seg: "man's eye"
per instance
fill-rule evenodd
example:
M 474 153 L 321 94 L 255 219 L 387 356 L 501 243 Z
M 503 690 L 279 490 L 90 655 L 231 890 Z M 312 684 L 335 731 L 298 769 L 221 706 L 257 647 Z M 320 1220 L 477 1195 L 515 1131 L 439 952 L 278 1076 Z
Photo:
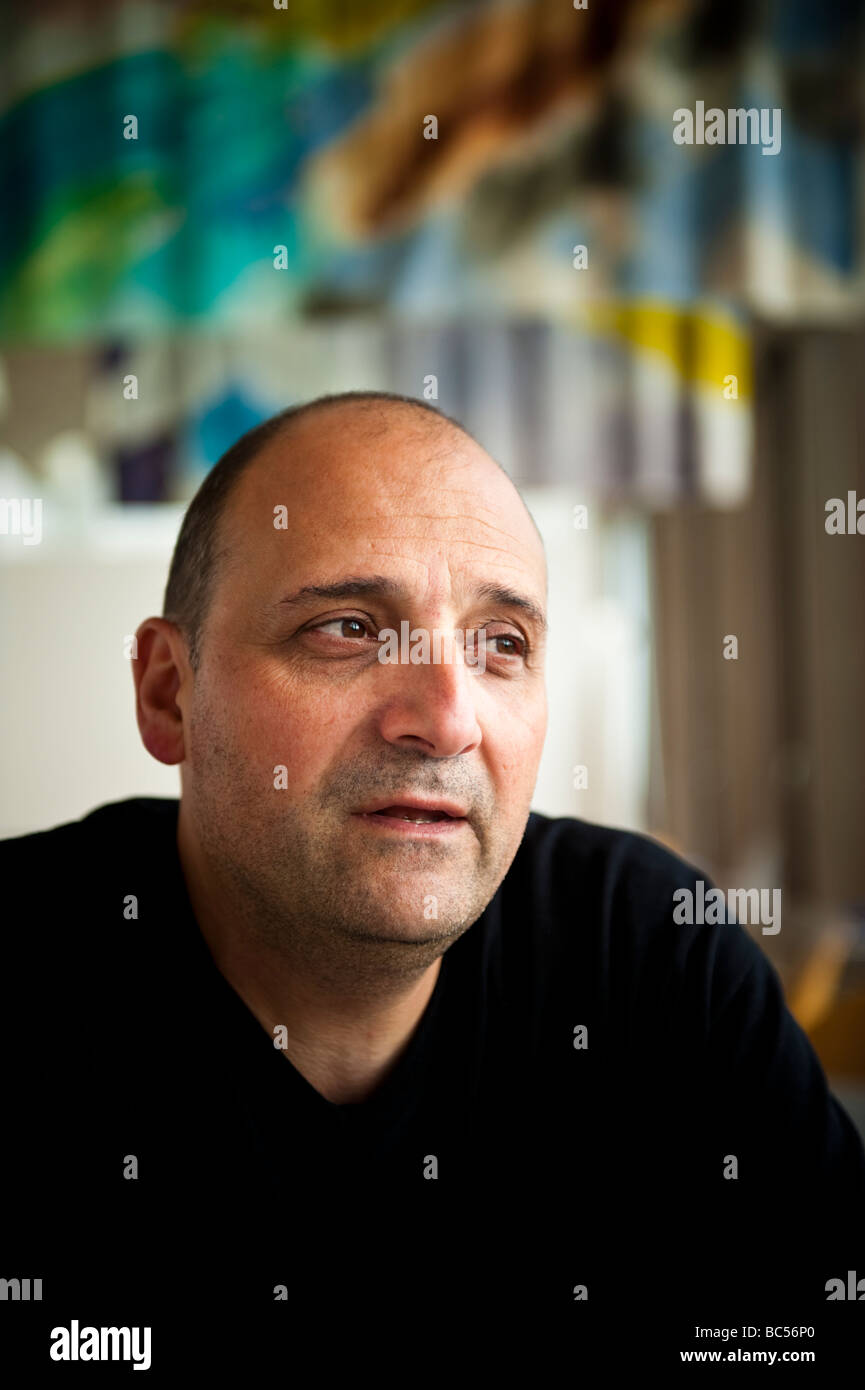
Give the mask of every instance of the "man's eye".
M 355 638 L 367 635 L 377 635 L 370 632 L 364 620 L 357 619 L 353 618 L 340 618 L 329 620 L 309 630 L 323 632 L 329 628 L 336 628 L 340 630 L 332 634 L 341 638 Z M 350 627 L 353 631 L 348 632 L 341 630 Z
M 528 649 L 528 642 L 523 638 L 515 634 L 499 634 L 485 633 L 487 643 L 502 643 L 506 644 L 504 648 L 499 648 L 494 654 L 506 656 L 526 657 Z
M 477 654 L 481 631 L 489 651 L 489 644 L 499 644 L 492 649 L 491 654 L 500 657 L 515 657 L 519 659 L 525 659 L 528 653 L 528 641 L 520 635 L 511 633 L 492 633 L 485 629 L 480 629 L 466 634 L 466 651 L 469 656 L 473 653 Z M 380 641 L 379 634 L 367 620 L 350 617 L 338 617 L 313 626 L 308 631 L 327 633 L 341 640 L 363 639 L 365 637 Z

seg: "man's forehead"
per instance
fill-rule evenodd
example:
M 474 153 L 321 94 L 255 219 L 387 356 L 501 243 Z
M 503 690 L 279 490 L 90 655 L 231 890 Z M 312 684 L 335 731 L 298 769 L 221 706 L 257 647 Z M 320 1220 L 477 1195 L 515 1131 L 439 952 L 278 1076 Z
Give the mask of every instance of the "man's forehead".
M 322 421 L 297 421 L 286 436 L 270 441 L 242 478 L 227 510 L 254 522 L 254 515 L 284 504 L 295 521 L 318 530 L 316 522 L 339 518 L 354 534 L 380 521 L 421 518 L 448 530 L 448 524 L 461 521 L 499 526 L 517 546 L 533 524 L 518 493 L 500 466 L 475 442 L 445 420 L 419 429 L 412 417 L 422 412 L 402 411 L 398 418 L 379 419 L 376 431 L 357 427 L 354 410 L 334 408 L 320 413 L 332 417 Z
M 463 472 L 492 477 L 499 468 L 479 445 L 447 420 L 419 424 L 416 418 L 421 412 L 400 410 L 372 417 L 347 407 L 329 407 L 290 423 L 288 430 L 270 440 L 250 466 L 244 480 L 253 494 L 274 486 L 293 485 L 310 493 L 338 482 L 344 491 L 363 490 L 384 495 L 410 481 L 419 493 Z
M 357 422 L 355 409 L 337 408 L 312 413 L 330 418 L 296 421 L 286 435 L 270 441 L 241 477 L 226 507 L 220 537 L 221 564 L 236 573 L 253 565 L 261 582 L 268 586 L 274 574 L 307 578 L 303 571 L 322 557 L 345 556 L 345 545 L 357 545 L 352 559 L 382 558 L 381 546 L 397 540 L 403 559 L 442 557 L 456 570 L 505 565 L 536 578 L 539 597 L 546 592 L 546 566 L 542 542 L 521 497 L 499 465 L 478 445 L 449 422 L 431 418 L 431 426 L 417 427 L 417 410 L 389 411 Z

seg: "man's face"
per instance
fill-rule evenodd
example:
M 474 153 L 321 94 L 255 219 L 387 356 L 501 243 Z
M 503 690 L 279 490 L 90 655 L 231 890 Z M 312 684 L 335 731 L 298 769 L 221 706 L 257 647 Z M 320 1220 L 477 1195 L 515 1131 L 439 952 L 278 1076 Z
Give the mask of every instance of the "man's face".
M 432 961 L 481 914 L 510 866 L 526 825 L 546 728 L 542 632 L 533 617 L 515 603 L 477 593 L 483 587 L 512 591 L 545 611 L 545 564 L 540 540 L 514 488 L 482 449 L 459 432 L 407 408 L 374 413 L 343 407 L 322 408 L 296 423 L 287 439 L 270 444 L 240 480 L 223 516 L 218 545 L 230 551 L 220 568 L 203 636 L 201 669 L 179 692 L 184 734 L 183 803 L 201 850 L 233 883 L 258 923 L 267 922 L 276 942 L 288 932 L 373 942 L 414 970 Z M 451 663 L 382 664 L 377 633 L 406 621 L 431 633 L 483 628 L 485 668 L 474 669 L 451 647 Z M 367 812 L 370 807 L 402 805 L 406 798 L 451 802 L 466 818 L 426 826 Z M 374 577 L 388 580 L 394 591 L 287 600 L 306 587 Z M 287 529 L 274 526 L 275 508 L 287 508 Z

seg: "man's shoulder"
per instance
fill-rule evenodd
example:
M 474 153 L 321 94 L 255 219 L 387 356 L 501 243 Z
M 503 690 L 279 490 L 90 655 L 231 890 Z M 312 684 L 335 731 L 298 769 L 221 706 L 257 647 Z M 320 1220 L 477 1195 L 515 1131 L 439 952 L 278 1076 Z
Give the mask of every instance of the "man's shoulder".
M 98 846 L 146 830 L 149 826 L 156 830 L 176 821 L 179 802 L 176 798 L 132 797 L 117 802 L 105 803 L 79 818 L 44 829 L 0 839 L 0 856 L 10 864 L 25 857 L 50 863 L 52 858 L 82 851 L 90 844 Z
M 178 800 L 134 796 L 123 801 L 103 804 L 80 818 L 42 830 L 0 840 L 0 873 L 3 885 L 3 926 L 0 932 L 0 951 L 10 989 L 20 975 L 36 969 L 49 972 L 54 981 L 74 980 L 77 986 L 98 961 L 108 961 L 125 941 L 132 950 L 143 938 L 132 930 L 124 912 L 131 898 L 148 892 L 152 899 L 172 861 Z
M 35 912 L 39 902 L 52 894 L 73 895 L 76 885 L 87 885 L 88 895 L 130 864 L 165 860 L 164 851 L 175 839 L 179 800 L 170 798 L 132 797 L 121 801 L 103 804 L 76 820 L 61 823 L 52 827 L 0 840 L 0 865 L 5 891 L 18 899 L 19 907 L 26 903 Z
M 519 851 L 504 886 L 503 914 L 530 921 L 536 947 L 561 958 L 595 965 L 604 973 L 679 982 L 698 981 L 712 975 L 727 998 L 755 968 L 764 974 L 771 969 L 768 958 L 748 932 L 732 918 L 719 923 L 701 919 L 682 923 L 677 909 L 682 889 L 698 898 L 701 880 L 706 891 L 713 886 L 710 876 L 664 844 L 641 832 L 609 827 L 571 817 L 551 818 L 532 811 Z
M 567 890 L 569 884 L 579 881 L 583 889 L 593 882 L 627 895 L 636 891 L 645 904 L 647 894 L 668 893 L 673 887 L 691 885 L 700 875 L 700 871 L 671 848 L 647 834 L 627 829 L 607 826 L 573 817 L 550 817 L 532 810 L 513 866 L 517 871 L 539 876 L 553 889 Z

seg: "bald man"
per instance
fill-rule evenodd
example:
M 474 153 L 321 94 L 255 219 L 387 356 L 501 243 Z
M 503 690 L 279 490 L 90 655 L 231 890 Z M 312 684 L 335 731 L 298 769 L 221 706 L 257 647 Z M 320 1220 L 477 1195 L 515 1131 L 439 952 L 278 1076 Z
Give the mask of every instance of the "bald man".
M 268 1032 L 284 1027 L 284 1055 L 323 1097 L 337 1104 L 365 1101 L 389 1074 L 430 1001 L 445 951 L 477 920 L 502 882 L 524 833 L 546 728 L 544 674 L 546 580 L 543 544 L 514 485 L 477 443 L 431 410 L 375 399 L 322 404 L 295 415 L 264 444 L 236 481 L 213 540 L 218 557 L 205 616 L 187 622 L 187 596 L 180 584 L 169 583 L 168 619 L 149 619 L 138 628 L 137 716 L 143 742 L 153 756 L 182 770 L 177 844 L 195 915 L 218 968 Z M 483 672 L 452 648 L 440 663 L 378 661 L 381 631 L 399 632 L 402 621 L 428 633 L 482 632 Z M 191 626 L 203 655 L 193 670 L 182 631 Z
M 187 511 L 172 561 L 163 614 L 140 623 L 133 669 L 138 729 L 150 755 L 180 769 L 180 801 L 140 798 L 101 807 L 79 822 L 3 844 L 7 879 L 26 883 L 32 896 L 8 948 L 7 1054 L 18 1057 L 6 1188 L 24 1195 L 5 1270 L 65 1288 L 64 1316 L 83 1282 L 93 1303 L 126 1290 L 111 1316 L 142 1323 L 156 1294 L 177 1311 L 196 1305 L 219 1349 L 230 1323 L 214 1310 L 288 1303 L 293 1337 L 362 1309 L 370 1316 L 553 1313 L 577 1333 L 660 1306 L 680 1343 L 696 1321 L 718 1321 L 727 1294 L 740 1321 L 792 1313 L 813 1323 L 827 1302 L 826 1282 L 865 1262 L 853 1214 L 865 1191 L 865 1154 L 757 943 L 734 921 L 682 924 L 677 895 L 706 893 L 697 871 L 645 837 L 530 811 L 547 722 L 544 670 L 547 584 L 543 543 L 508 476 L 462 427 L 419 401 L 378 393 L 348 393 L 293 408 L 243 437 L 213 469 Z M 382 660 L 384 636 L 407 626 L 415 657 Z M 70 1215 L 86 1233 L 87 1252 L 64 1237 Z M 176 1317 L 160 1334 L 184 1343 Z

